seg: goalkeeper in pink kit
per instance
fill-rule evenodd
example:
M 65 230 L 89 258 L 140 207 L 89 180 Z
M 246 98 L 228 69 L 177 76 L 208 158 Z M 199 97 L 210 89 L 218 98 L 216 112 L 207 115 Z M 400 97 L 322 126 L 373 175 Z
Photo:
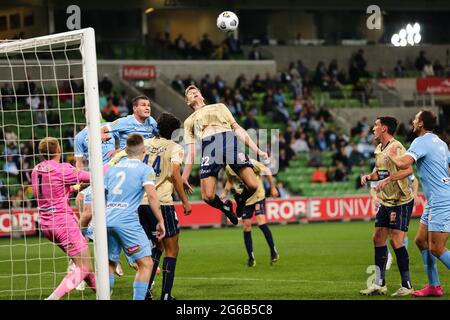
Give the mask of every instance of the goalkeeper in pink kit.
M 80 182 L 90 182 L 90 176 L 89 172 L 77 169 L 68 163 L 60 163 L 61 157 L 61 149 L 57 138 L 48 137 L 40 141 L 39 146 L 39 151 L 45 160 L 37 164 L 32 172 L 32 186 L 34 195 L 37 200 L 39 213 L 39 224 L 44 236 L 62 249 L 74 262 L 76 267 L 73 271 L 66 275 L 60 284 L 55 290 L 46 300 L 58 300 L 85 280 L 90 287 L 95 291 L 95 275 L 92 271 L 91 259 L 89 248 L 85 239 L 82 235 L 69 203 L 69 198 L 71 190 L 71 186 Z

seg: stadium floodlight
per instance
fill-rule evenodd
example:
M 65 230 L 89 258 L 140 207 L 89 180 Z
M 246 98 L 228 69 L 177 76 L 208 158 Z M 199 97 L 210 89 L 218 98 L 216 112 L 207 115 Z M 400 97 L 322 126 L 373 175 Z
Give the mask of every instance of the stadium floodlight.
M 397 33 L 393 34 L 391 38 L 391 42 L 394 46 L 398 47 L 399 46 L 404 47 L 408 45 L 408 44 L 412 46 L 416 45 L 416 44 L 420 43 L 421 39 L 420 30 L 420 26 L 417 22 L 412 25 L 409 23 Z
M 1 120 L 0 132 L 5 136 L 5 126 L 12 127 L 20 142 L 31 146 L 30 159 L 31 167 L 41 161 L 36 143 L 47 136 L 51 136 L 63 142 L 60 146 L 63 160 L 73 155 L 73 150 L 66 147 L 74 138 L 65 134 L 70 129 L 75 131 L 87 124 L 82 112 L 85 103 L 89 138 L 89 157 L 90 179 L 93 196 L 93 216 L 95 228 L 94 252 L 97 290 L 97 299 L 110 300 L 105 209 L 100 122 L 88 119 L 100 119 L 95 34 L 92 28 L 78 30 L 23 40 L 11 41 L 0 43 L 0 85 L 7 82 L 12 88 L 10 93 L 0 94 Z M 44 238 L 39 229 L 35 240 L 27 236 L 27 232 L 34 231 L 35 214 L 21 208 L 9 210 L 10 225 L 16 225 L 5 231 L 10 234 L 10 242 L 5 246 L 0 244 L 0 252 L 9 252 L 8 260 L 0 261 L 0 281 L 4 284 L 8 281 L 7 287 L 0 286 L 0 297 L 7 295 L 12 299 L 20 297 L 27 299 L 41 299 L 51 293 L 56 287 L 57 282 L 65 275 L 69 259 L 67 255 L 61 255 L 54 244 Z M 8 198 L 12 195 L 9 190 L 24 190 L 26 186 L 7 176 Z M 39 99 L 45 110 L 33 110 L 31 103 L 32 99 Z M 20 222 L 17 218 L 25 216 L 29 219 L 29 225 Z M 81 83 L 84 90 L 73 87 L 73 83 Z M 50 114 L 56 114 L 56 120 L 49 121 Z M 14 234 L 25 239 L 15 239 Z

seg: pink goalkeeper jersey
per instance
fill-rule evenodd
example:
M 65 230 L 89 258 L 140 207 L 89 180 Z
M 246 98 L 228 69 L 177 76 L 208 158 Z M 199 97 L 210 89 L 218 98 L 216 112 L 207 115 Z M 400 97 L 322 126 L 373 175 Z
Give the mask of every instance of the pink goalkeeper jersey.
M 79 182 L 89 182 L 90 178 L 89 172 L 85 171 L 79 171 L 69 163 L 60 163 L 53 160 L 45 160 L 35 166 L 32 172 L 32 187 L 34 195 L 37 200 L 41 224 L 48 222 L 56 222 L 52 219 L 59 217 L 63 218 L 67 214 L 72 214 L 73 212 L 69 204 L 70 186 Z

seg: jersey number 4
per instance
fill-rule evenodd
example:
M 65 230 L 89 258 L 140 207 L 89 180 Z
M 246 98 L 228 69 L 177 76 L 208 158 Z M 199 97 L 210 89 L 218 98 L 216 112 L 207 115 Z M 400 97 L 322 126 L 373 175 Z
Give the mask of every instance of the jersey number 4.
M 161 164 L 161 156 L 157 156 L 154 161 L 152 165 L 153 168 L 155 173 L 156 177 L 159 177 L 161 172 L 160 166 Z

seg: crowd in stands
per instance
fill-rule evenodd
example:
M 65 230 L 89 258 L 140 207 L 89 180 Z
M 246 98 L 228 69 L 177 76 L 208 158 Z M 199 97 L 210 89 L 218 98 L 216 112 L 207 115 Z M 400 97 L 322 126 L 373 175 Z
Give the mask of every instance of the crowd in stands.
M 234 55 L 243 53 L 240 47 L 240 41 L 234 38 L 233 34 L 229 34 L 226 39 L 218 43 L 213 43 L 210 39 L 208 34 L 203 34 L 202 39 L 196 44 L 186 40 L 183 34 L 180 34 L 172 41 L 170 33 L 165 32 L 163 36 L 161 32 L 157 32 L 153 42 L 166 49 L 175 51 L 184 59 L 204 59 L 227 60 L 229 59 Z

